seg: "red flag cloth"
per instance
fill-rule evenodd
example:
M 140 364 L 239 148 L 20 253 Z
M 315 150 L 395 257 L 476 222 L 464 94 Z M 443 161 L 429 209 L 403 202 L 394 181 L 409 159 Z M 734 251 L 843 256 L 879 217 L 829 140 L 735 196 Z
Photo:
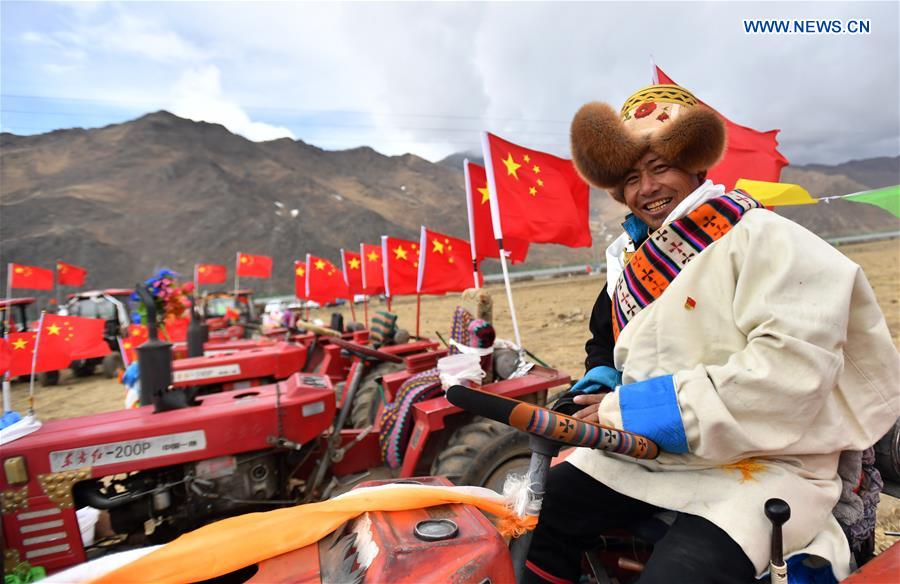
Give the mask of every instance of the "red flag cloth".
M 164 326 L 160 330 L 161 336 L 165 338 L 170 342 L 184 342 L 187 338 L 187 332 L 190 321 L 188 317 L 176 318 L 167 317 L 164 322 Z
M 54 274 L 52 270 L 36 267 L 11 263 L 9 266 L 11 276 L 10 279 L 10 284 L 12 288 L 51 290 L 54 286 Z
M 345 281 L 351 294 L 358 294 L 363 292 L 362 265 L 362 259 L 360 254 L 341 249 L 341 255 L 343 272 Z
M 272 269 L 272 258 L 268 256 L 239 253 L 237 257 L 237 264 L 236 273 L 238 277 L 270 278 Z
M 226 266 L 213 264 L 197 264 L 195 267 L 196 279 L 198 285 L 211 284 L 224 284 L 227 280 L 227 271 Z
M 425 294 L 443 294 L 449 292 L 463 291 L 474 286 L 470 247 L 469 242 L 464 240 L 448 236 L 423 227 L 420 243 L 422 251 L 419 269 L 418 292 Z M 484 282 L 479 271 L 479 286 Z
M 136 349 L 149 339 L 149 333 L 148 328 L 144 325 L 129 325 L 128 330 L 128 336 L 123 341 L 123 346 L 129 365 L 137 360 Z
M 473 240 L 477 258 L 499 258 L 499 247 L 493 233 L 486 172 L 482 166 L 466 161 L 465 170 L 467 185 L 467 191 L 470 235 Z M 528 251 L 529 242 L 504 236 L 503 241 L 504 247 L 508 254 L 508 258 L 513 264 L 525 261 Z
M 720 162 L 708 172 L 708 178 L 714 182 L 725 186 L 727 190 L 732 190 L 739 178 L 772 182 L 779 182 L 782 168 L 790 163 L 777 149 L 778 145 L 777 136 L 779 129 L 762 132 L 734 123 L 717 111 L 717 115 L 726 123 L 727 142 L 724 156 Z M 659 84 L 679 85 L 656 65 L 655 71 Z
M 419 243 L 391 237 L 382 236 L 382 253 L 385 265 L 385 270 L 384 282 L 386 295 L 390 297 L 406 294 L 416 294 L 417 290 L 419 259 Z
M 71 360 L 86 359 L 102 357 L 110 353 L 110 348 L 104 337 L 106 320 L 98 318 L 90 318 L 71 316 L 45 315 L 44 322 L 44 327 L 49 336 L 48 323 L 59 329 L 64 341 L 68 343 Z M 42 337 L 40 350 L 43 350 L 43 337 Z
M 592 243 L 589 225 L 589 187 L 578 175 L 572 162 L 546 153 L 522 147 L 485 132 L 483 142 L 485 161 L 491 165 L 496 195 L 492 200 L 492 212 L 495 223 L 499 220 L 503 237 L 511 237 L 535 243 L 556 243 L 570 247 L 590 247 Z
M 31 371 L 35 346 L 38 341 L 37 358 L 35 364 L 35 373 L 66 369 L 72 360 L 70 343 L 65 340 L 68 333 L 56 319 L 66 318 L 55 315 L 45 315 L 41 328 L 41 336 L 39 341 L 36 340 L 37 332 L 10 333 L 6 338 L 12 349 L 12 358 L 9 369 L 10 376 L 28 375 Z
M 12 349 L 5 339 L 0 338 L 0 376 L 4 375 L 9 369 L 12 359 Z
M 60 261 L 56 264 L 57 276 L 57 280 L 58 284 L 68 286 L 79 287 L 84 285 L 87 273 L 87 269 Z
M 306 288 L 307 298 L 323 305 L 334 301 L 338 298 L 349 298 L 349 291 L 341 271 L 331 262 L 325 259 L 307 254 L 307 284 Z
M 299 299 L 306 299 L 306 264 L 305 260 L 295 260 L 294 265 L 294 270 L 295 276 L 294 280 L 295 288 L 295 296 Z
M 362 276 L 363 280 L 363 293 L 370 295 L 382 294 L 385 290 L 384 283 L 384 271 L 382 251 L 382 245 L 361 244 L 360 247 L 363 264 Z

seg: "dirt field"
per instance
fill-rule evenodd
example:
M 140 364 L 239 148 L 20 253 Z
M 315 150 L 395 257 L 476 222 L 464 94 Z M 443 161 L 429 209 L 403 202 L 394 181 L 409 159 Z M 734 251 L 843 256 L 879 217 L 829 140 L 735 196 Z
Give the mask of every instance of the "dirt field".
M 577 378 L 583 373 L 584 343 L 587 337 L 589 315 L 597 294 L 604 281 L 601 275 L 515 283 L 513 293 L 523 345 L 543 361 L 568 373 Z M 35 395 L 36 407 L 41 419 L 46 420 L 115 410 L 124 406 L 124 387 L 116 381 L 97 377 L 75 378 L 67 371 L 63 375 L 59 386 L 50 388 L 36 387 Z M 885 315 L 896 346 L 900 347 L 900 239 L 847 246 L 840 249 L 864 269 Z M 422 298 L 420 330 L 421 335 L 435 337 L 435 330 L 447 338 L 452 312 L 457 303 L 457 295 L 444 297 L 426 297 Z M 879 511 L 878 549 L 885 549 L 898 538 L 884 535 L 883 531 L 900 531 L 900 501 L 884 495 Z M 494 300 L 494 323 L 499 338 L 513 339 L 513 333 L 503 285 L 488 286 Z M 404 298 L 394 302 L 392 309 L 399 315 L 399 324 L 415 334 L 415 298 Z M 28 385 L 16 382 L 13 386 L 13 403 L 16 410 L 25 411 L 28 406 Z M 328 322 L 332 309 L 313 311 L 312 317 Z M 346 322 L 350 320 L 350 308 L 341 307 Z M 362 305 L 357 305 L 357 317 L 362 320 Z M 370 315 L 382 306 L 369 306 Z

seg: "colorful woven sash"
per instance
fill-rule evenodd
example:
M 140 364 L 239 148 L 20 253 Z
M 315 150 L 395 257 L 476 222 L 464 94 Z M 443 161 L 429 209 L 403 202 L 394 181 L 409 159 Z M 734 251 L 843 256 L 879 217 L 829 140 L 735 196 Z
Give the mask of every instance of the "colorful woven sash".
M 617 339 L 622 329 L 643 309 L 660 296 L 688 263 L 708 246 L 726 234 L 742 217 L 750 209 L 764 206 L 741 191 L 735 190 L 723 196 L 711 199 L 687 215 L 655 231 L 640 247 L 630 259 L 616 285 L 612 306 L 613 335 Z

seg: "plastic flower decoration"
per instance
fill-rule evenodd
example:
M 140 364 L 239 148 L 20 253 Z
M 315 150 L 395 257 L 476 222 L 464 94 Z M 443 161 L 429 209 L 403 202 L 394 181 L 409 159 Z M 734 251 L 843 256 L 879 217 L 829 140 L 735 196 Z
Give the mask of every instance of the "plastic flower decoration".
M 164 328 L 166 319 L 174 319 L 183 318 L 190 305 L 189 295 L 193 290 L 193 285 L 189 283 L 179 286 L 177 282 L 178 274 L 164 267 L 152 277 L 144 281 L 144 285 L 152 295 L 156 312 L 156 327 Z M 133 293 L 131 298 L 137 302 L 136 317 L 135 321 L 146 324 L 148 319 L 147 309 L 138 297 L 137 293 Z

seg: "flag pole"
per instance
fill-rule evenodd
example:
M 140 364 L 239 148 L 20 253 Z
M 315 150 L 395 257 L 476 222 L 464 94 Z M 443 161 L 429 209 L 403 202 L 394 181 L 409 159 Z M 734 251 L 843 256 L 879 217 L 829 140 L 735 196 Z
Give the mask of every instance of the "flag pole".
M 239 277 L 238 270 L 240 262 L 240 252 L 236 252 L 235 275 L 235 285 L 234 290 L 235 302 L 237 298 L 237 293 L 239 289 Z
M 416 338 L 418 338 L 420 333 L 421 296 L 421 290 L 425 268 L 427 239 L 425 226 L 423 224 L 420 231 L 419 253 L 418 264 L 416 299 Z
M 466 157 L 464 160 L 464 172 L 466 199 L 467 215 L 468 220 L 469 236 L 473 268 L 473 276 L 474 288 L 479 289 L 478 268 L 477 255 L 475 238 L 474 219 L 474 213 L 472 201 L 469 167 L 469 161 Z
M 369 326 L 368 307 L 368 295 L 364 294 L 364 298 L 363 302 L 364 306 L 364 315 L 366 328 L 370 327 Z
M 196 297 L 199 293 L 199 282 L 198 267 L 196 263 L 194 265 L 194 293 Z
M 60 305 L 60 295 L 59 272 L 59 262 L 56 263 L 56 268 L 54 276 L 55 300 L 56 298 L 57 312 Z
M 12 278 L 12 262 L 7 264 L 7 276 L 6 303 L 4 318 L 8 321 L 4 329 L 4 340 L 10 333 L 10 327 L 12 311 L 11 300 Z M 3 376 L 2 387 L 2 396 L 4 413 L 12 411 L 11 396 L 11 377 L 9 371 L 6 371 Z
M 492 218 L 492 224 L 494 235 L 497 241 L 501 265 L 510 313 L 512 320 L 515 342 L 521 352 L 522 346 L 513 299 L 506 260 L 506 255 L 503 245 L 498 196 L 496 187 L 488 133 L 482 132 L 482 145 L 485 164 Z
M 387 308 L 388 312 L 391 312 L 392 297 L 390 293 L 388 272 L 387 251 L 387 236 L 382 235 L 382 260 L 383 280 L 384 284 Z
M 35 372 L 41 336 L 43 328 L 44 317 L 47 311 L 42 311 L 39 319 L 38 330 L 36 334 L 31 369 L 29 384 L 29 406 L 28 415 L 33 417 L 34 411 L 34 388 Z
M 355 294 L 350 288 L 349 277 L 346 264 L 345 255 L 345 251 L 342 247 L 340 250 L 340 254 L 342 265 L 343 276 L 348 289 L 351 317 L 354 322 L 356 322 L 356 318 L 354 302 L 354 298 Z

